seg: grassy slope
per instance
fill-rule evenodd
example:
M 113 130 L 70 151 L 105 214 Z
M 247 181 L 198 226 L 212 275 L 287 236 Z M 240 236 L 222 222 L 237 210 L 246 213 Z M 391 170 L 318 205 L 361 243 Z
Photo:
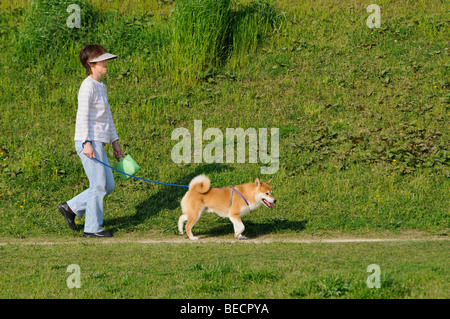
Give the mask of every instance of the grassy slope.
M 156 52 L 151 45 L 144 51 L 127 54 L 126 45 L 133 37 L 126 28 L 115 30 L 121 35 L 116 51 L 122 58 L 111 63 L 105 82 L 123 149 L 131 154 L 143 168 L 140 176 L 160 181 L 186 184 L 198 173 L 208 173 L 216 187 L 252 181 L 255 177 L 270 178 L 259 173 L 260 164 L 192 164 L 180 166 L 171 162 L 170 151 L 176 142 L 170 140 L 172 129 L 184 126 L 193 132 L 193 120 L 203 119 L 203 128 L 216 127 L 225 132 L 226 127 L 259 128 L 279 127 L 280 131 L 280 169 L 274 177 L 274 191 L 278 200 L 276 208 L 270 212 L 263 208 L 245 217 L 248 235 L 257 236 L 262 233 L 291 233 L 295 235 L 326 230 L 369 232 L 392 230 L 417 230 L 442 234 L 448 234 L 449 183 L 448 152 L 448 62 L 447 32 L 444 3 L 382 1 L 382 29 L 372 30 L 364 25 L 368 14 L 363 3 L 278 1 L 278 5 L 289 14 L 283 30 L 275 37 L 266 39 L 256 55 L 237 68 L 225 65 L 216 75 L 190 89 L 171 84 L 170 79 L 160 72 Z M 79 44 L 65 52 L 64 58 L 41 57 L 38 63 L 23 69 L 14 62 L 15 31 L 23 21 L 21 11 L 8 11 L 2 2 L 0 67 L 1 71 L 0 202 L 0 233 L 1 237 L 66 236 L 68 232 L 55 206 L 87 188 L 87 181 L 73 150 L 73 139 L 77 90 L 85 75 L 77 59 Z M 179 202 L 185 190 L 152 185 L 132 181 L 122 182 L 117 178 L 116 190 L 107 200 L 104 225 L 119 237 L 131 232 L 145 236 L 173 235 L 176 231 L 176 219 L 180 213 Z M 119 8 L 126 17 L 150 12 L 154 15 L 148 18 L 155 28 L 163 26 L 171 6 Z M 197 234 L 232 234 L 232 228 L 228 221 L 206 215 L 194 229 Z M 419 144 L 428 149 L 421 151 Z

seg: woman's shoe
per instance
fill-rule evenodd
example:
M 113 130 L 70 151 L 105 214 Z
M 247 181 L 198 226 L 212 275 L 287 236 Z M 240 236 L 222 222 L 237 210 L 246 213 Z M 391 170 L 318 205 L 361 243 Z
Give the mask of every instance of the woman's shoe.
M 88 233 L 84 232 L 84 236 L 82 237 L 95 238 L 103 238 L 112 237 L 114 236 L 110 233 L 106 231 L 100 231 L 102 232 L 92 233 Z
M 76 225 L 74 220 L 76 215 L 71 211 L 69 206 L 68 205 L 66 201 L 65 203 L 58 204 L 58 208 L 61 213 L 64 217 L 66 221 L 68 226 L 73 230 L 76 231 L 77 229 Z

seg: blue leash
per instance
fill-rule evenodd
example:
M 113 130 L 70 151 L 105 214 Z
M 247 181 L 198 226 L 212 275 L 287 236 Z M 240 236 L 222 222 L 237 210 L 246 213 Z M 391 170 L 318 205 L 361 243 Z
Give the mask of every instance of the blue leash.
M 117 169 L 101 161 L 96 158 L 92 158 L 96 161 L 104 165 L 105 166 L 110 168 L 120 173 L 134 178 L 140 180 L 152 183 L 164 185 L 168 186 L 183 187 L 187 188 L 189 187 L 188 185 L 184 185 L 165 183 L 161 182 L 153 181 L 128 174 Z
M 105 166 L 110 168 L 120 173 L 136 179 L 151 183 L 152 183 L 169 186 L 182 187 L 189 188 L 189 186 L 187 185 L 183 185 L 166 183 L 154 181 L 142 178 L 132 175 L 128 174 L 117 169 L 101 161 L 96 158 L 92 158 L 96 161 L 104 165 Z M 245 198 L 238 190 L 231 186 L 230 187 L 232 190 L 231 203 L 232 205 L 233 195 L 235 190 L 242 198 L 245 202 L 248 207 L 249 205 L 248 201 Z

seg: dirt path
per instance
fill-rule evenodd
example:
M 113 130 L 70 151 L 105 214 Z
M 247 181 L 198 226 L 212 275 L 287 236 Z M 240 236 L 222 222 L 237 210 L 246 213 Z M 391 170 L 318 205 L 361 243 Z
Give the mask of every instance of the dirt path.
M 444 238 L 423 238 L 411 239 L 401 238 L 397 239 L 393 238 L 392 239 L 386 238 L 343 238 L 321 239 L 310 240 L 308 239 L 284 238 L 279 239 L 273 238 L 269 239 L 250 239 L 246 240 L 226 239 L 206 239 L 195 241 L 191 241 L 187 239 L 161 240 L 155 240 L 153 239 L 132 241 L 132 242 L 145 244 L 162 243 L 244 243 L 242 244 L 249 243 L 263 244 L 266 243 L 306 243 L 304 244 L 313 243 L 350 243 L 373 242 L 384 242 L 407 241 L 425 241 L 448 240 Z
M 163 243 L 174 244 L 196 244 L 219 243 L 250 244 L 286 243 L 312 244 L 315 243 L 358 243 L 381 242 L 401 242 L 424 241 L 446 241 L 450 238 L 436 237 L 402 238 L 325 238 L 309 239 L 280 237 L 280 238 L 273 236 L 267 238 L 262 238 L 242 240 L 219 238 L 213 238 L 209 237 L 201 238 L 196 241 L 192 241 L 186 238 L 178 237 L 158 239 L 152 238 L 141 238 L 143 239 L 133 238 L 128 239 L 124 238 L 94 239 L 87 239 L 83 238 L 77 239 L 60 241 L 58 240 L 53 241 L 35 240 L 13 240 L 9 241 L 3 240 L 0 241 L 0 246 L 11 245 L 63 245 L 84 243 L 115 244 L 133 243 L 140 244 L 159 244 Z

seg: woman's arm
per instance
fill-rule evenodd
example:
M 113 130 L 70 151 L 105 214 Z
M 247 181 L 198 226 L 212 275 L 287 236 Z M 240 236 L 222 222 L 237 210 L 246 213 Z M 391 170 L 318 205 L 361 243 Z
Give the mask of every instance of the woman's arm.
M 93 87 L 87 83 L 83 83 L 79 90 L 78 99 L 78 106 L 76 124 L 76 134 L 79 139 L 83 141 L 83 154 L 90 158 L 95 158 L 95 153 L 93 148 L 91 142 L 93 136 L 92 127 L 89 122 L 89 109 L 91 104 L 91 100 L 93 93 Z

